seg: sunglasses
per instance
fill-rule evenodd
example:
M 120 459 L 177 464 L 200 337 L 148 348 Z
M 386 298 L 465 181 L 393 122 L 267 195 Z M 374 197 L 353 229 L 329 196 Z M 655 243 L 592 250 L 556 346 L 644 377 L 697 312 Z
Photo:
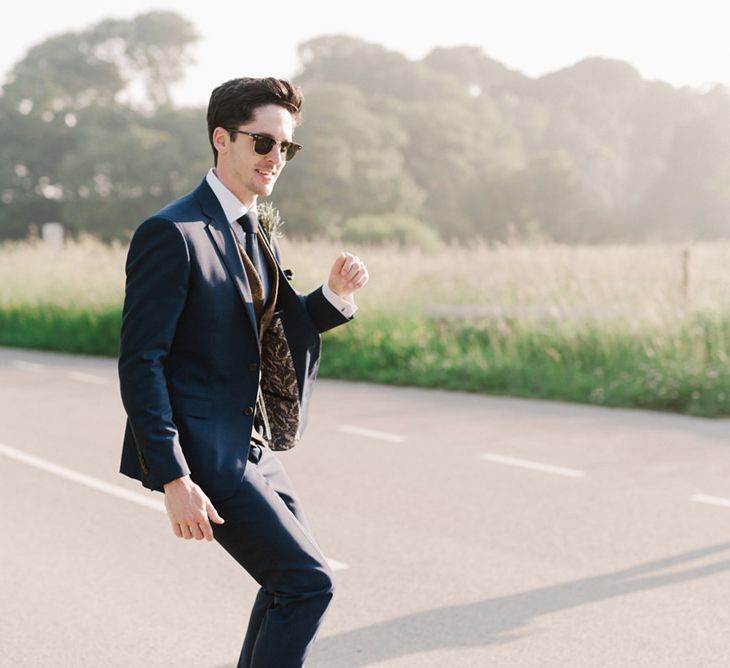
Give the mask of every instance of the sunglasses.
M 268 155 L 275 146 L 280 146 L 280 151 L 283 155 L 285 160 L 288 161 L 292 159 L 303 146 L 296 143 L 285 141 L 280 142 L 269 136 L 240 130 L 233 128 L 224 128 L 230 133 L 234 133 L 243 134 L 251 137 L 254 141 L 254 149 L 257 154 L 262 155 Z

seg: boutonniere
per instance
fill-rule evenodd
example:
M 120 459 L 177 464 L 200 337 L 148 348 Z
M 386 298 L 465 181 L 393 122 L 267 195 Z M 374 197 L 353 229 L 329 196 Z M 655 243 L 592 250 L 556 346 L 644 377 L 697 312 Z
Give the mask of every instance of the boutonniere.
M 257 210 L 259 222 L 263 227 L 264 231 L 269 239 L 284 237 L 281 229 L 285 223 L 281 219 L 279 212 L 270 202 L 258 203 Z

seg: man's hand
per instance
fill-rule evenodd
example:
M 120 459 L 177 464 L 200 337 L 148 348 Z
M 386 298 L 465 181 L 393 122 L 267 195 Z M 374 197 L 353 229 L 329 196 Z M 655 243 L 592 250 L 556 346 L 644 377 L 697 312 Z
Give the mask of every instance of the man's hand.
M 367 283 L 369 277 L 367 269 L 365 265 L 358 257 L 346 252 L 341 252 L 332 266 L 327 284 L 330 289 L 336 294 L 344 299 L 348 298 Z
M 208 498 L 199 486 L 194 483 L 189 476 L 183 476 L 164 485 L 165 506 L 175 535 L 180 538 L 200 540 L 204 538 L 210 541 L 214 538 L 209 520 L 221 525 L 225 522 L 219 515 Z

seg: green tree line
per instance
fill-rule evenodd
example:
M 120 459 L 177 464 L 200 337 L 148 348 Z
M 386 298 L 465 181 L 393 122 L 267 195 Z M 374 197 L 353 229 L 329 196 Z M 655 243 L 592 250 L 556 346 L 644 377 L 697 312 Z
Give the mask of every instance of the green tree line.
M 586 242 L 711 239 L 730 236 L 730 96 L 723 86 L 704 92 L 643 79 L 630 64 L 595 57 L 536 79 L 511 70 L 474 47 L 437 48 L 419 60 L 349 36 L 331 35 L 300 44 L 300 70 L 294 78 L 305 93 L 304 117 L 296 139 L 306 147 L 277 187 L 275 198 L 291 236 L 323 236 L 375 241 L 390 239 L 429 246 L 443 240 L 520 239 Z M 150 12 L 128 20 L 105 20 L 86 29 L 51 37 L 29 50 L 10 72 L 0 96 L 0 239 L 24 238 L 32 225 L 59 220 L 71 231 L 92 233 L 104 239 L 126 239 L 146 215 L 194 187 L 211 164 L 203 108 L 175 108 L 169 90 L 182 77 L 197 37 L 194 25 L 174 12 Z

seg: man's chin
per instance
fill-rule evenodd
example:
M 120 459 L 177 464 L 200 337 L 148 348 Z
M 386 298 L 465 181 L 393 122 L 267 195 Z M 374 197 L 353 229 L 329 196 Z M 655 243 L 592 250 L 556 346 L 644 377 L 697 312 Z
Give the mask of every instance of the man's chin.
M 262 186 L 256 189 L 256 193 L 258 196 L 265 197 L 270 196 L 273 191 L 274 187 L 274 183 Z

